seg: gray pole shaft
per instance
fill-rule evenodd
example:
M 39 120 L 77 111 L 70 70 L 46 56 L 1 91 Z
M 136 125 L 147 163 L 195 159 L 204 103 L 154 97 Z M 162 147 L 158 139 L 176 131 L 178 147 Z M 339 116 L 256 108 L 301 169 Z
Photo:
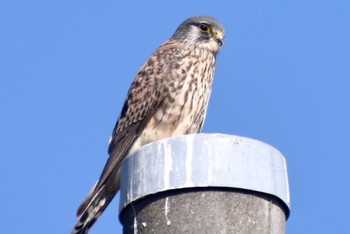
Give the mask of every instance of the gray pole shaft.
M 279 199 L 265 194 L 235 189 L 226 189 L 214 188 L 210 189 L 196 188 L 164 192 L 159 194 L 151 195 L 127 207 L 123 212 L 121 217 L 123 225 L 123 234 L 140 233 L 146 234 L 157 233 L 248 233 L 257 233 L 261 234 L 266 233 L 285 233 L 286 216 Z
M 273 233 L 280 234 L 285 233 L 286 220 L 289 214 L 289 196 L 288 183 L 284 158 L 279 152 L 270 146 L 254 140 L 232 136 L 201 134 L 168 139 L 150 144 L 142 148 L 127 159 L 122 168 L 122 179 L 120 209 L 120 217 L 124 234 L 139 233 L 145 234 L 154 233 L 255 233 Z

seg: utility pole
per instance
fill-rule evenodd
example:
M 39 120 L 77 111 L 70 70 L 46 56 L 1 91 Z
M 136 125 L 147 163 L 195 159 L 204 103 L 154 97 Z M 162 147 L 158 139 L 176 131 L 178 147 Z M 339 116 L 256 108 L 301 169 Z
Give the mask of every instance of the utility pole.
M 266 233 L 281 234 L 285 233 L 286 221 L 289 215 L 290 202 L 287 172 L 285 159 L 281 153 L 271 146 L 257 140 L 236 136 L 217 134 L 195 134 L 164 139 L 144 146 L 129 156 L 124 162 L 121 170 L 122 176 L 120 196 L 120 212 L 119 217 L 122 224 L 124 234 L 139 233 L 145 234 L 156 233 L 162 234 L 171 233 L 257 233 L 261 234 Z

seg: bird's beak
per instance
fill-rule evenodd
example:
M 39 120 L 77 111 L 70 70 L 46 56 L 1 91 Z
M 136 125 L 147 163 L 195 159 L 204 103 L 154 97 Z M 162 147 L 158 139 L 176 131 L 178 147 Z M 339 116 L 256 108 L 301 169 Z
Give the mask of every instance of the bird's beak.
M 221 30 L 217 30 L 219 31 L 214 32 L 214 38 L 217 42 L 219 45 L 220 46 L 224 45 L 224 32 Z

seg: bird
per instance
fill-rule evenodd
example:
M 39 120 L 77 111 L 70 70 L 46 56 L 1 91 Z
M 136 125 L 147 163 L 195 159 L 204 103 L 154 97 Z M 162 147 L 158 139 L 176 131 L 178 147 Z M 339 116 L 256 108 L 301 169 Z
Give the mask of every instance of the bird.
M 170 137 L 195 133 L 199 133 L 202 128 L 206 115 L 213 82 L 217 55 L 224 43 L 225 33 L 223 25 L 217 20 L 210 16 L 196 16 L 187 19 L 180 24 L 173 35 L 167 40 L 153 53 L 139 70 L 130 87 L 120 114 L 113 130 L 109 143 L 108 152 L 109 156 L 101 174 L 99 178 L 77 210 L 78 220 L 71 233 L 76 234 L 86 234 L 106 208 L 120 189 L 120 168 L 123 161 L 129 154 L 145 144 Z

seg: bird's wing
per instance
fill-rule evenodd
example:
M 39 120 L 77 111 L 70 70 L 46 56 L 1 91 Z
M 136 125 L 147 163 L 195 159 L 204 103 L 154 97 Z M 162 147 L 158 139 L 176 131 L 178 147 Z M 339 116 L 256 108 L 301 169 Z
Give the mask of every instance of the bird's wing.
M 133 144 L 163 101 L 167 94 L 166 85 L 161 83 L 165 81 L 164 76 L 169 75 L 167 71 L 169 69 L 169 65 L 160 63 L 161 55 L 168 52 L 167 50 L 172 49 L 172 44 L 168 40 L 168 43 L 164 43 L 148 60 L 141 68 L 134 80 L 130 88 L 120 116 L 114 128 L 110 142 L 108 151 L 110 155 L 106 163 L 102 173 L 96 185 L 92 188 L 90 192 L 78 209 L 77 214 L 79 217 L 90 205 L 98 193 L 101 193 L 101 189 L 114 193 L 112 199 L 119 188 L 119 184 L 116 183 L 112 177 L 116 176 L 123 160 L 124 160 Z M 112 181 L 107 183 L 111 177 Z

